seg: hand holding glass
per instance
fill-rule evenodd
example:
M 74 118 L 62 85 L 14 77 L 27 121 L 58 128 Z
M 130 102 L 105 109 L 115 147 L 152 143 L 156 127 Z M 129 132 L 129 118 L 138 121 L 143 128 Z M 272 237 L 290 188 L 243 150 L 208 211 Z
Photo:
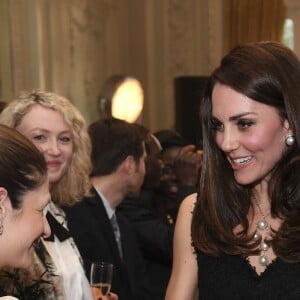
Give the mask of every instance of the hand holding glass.
M 106 262 L 94 262 L 91 267 L 90 278 L 90 283 L 93 288 L 98 288 L 96 289 L 100 292 L 100 296 L 105 296 L 110 292 L 112 280 L 113 270 L 113 264 Z

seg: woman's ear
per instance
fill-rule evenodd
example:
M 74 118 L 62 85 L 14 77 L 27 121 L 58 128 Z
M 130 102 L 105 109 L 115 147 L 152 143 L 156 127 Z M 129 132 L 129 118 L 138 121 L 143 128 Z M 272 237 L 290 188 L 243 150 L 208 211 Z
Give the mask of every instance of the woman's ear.
M 6 214 L 12 210 L 12 205 L 10 200 L 6 189 L 2 187 L 0 187 L 0 220 L 3 220 Z
M 8 204 L 6 204 L 7 192 L 5 188 L 0 187 L 0 235 L 2 235 L 4 230 L 3 223 L 5 216 L 6 210 L 5 206 Z
M 3 224 L 6 217 L 13 209 L 10 198 L 9 199 L 8 193 L 6 189 L 2 187 L 0 187 L 0 235 L 2 235 L 4 230 L 4 226 Z
M 289 121 L 286 119 L 285 118 L 283 126 L 287 131 L 288 134 L 293 135 L 293 133 L 290 127 Z

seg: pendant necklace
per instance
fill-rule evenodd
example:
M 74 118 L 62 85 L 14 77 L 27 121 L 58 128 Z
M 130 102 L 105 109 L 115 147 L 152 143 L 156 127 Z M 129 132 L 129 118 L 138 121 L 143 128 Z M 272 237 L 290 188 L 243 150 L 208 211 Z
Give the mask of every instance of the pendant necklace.
M 266 266 L 269 264 L 269 260 L 267 256 L 266 255 L 267 250 L 268 252 L 269 246 L 266 242 L 265 239 L 262 239 L 262 235 L 257 231 L 256 232 L 254 236 L 254 241 L 261 240 L 261 242 L 259 248 L 261 252 L 259 257 L 259 261 L 260 265 L 265 266 Z M 257 200 L 255 198 L 255 203 L 261 216 L 261 218 L 256 225 L 257 230 L 261 231 L 268 231 L 269 229 L 269 225 L 266 220 L 266 217 L 262 211 L 260 206 L 259 205 Z

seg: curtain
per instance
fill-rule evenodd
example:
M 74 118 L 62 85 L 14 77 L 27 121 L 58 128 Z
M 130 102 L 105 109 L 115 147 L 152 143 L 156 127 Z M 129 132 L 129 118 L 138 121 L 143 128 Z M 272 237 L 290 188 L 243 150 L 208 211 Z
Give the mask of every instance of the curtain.
M 226 54 L 233 46 L 242 43 L 266 40 L 281 41 L 282 39 L 283 28 L 286 12 L 286 7 L 285 0 L 224 0 L 224 50 Z

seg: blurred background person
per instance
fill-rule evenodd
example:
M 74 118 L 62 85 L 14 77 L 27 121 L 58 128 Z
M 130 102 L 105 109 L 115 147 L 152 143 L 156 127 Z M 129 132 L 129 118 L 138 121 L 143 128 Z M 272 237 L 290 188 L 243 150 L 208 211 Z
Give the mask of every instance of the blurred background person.
M 146 154 L 143 140 L 134 125 L 114 118 L 107 118 L 94 122 L 88 127 L 92 145 L 92 165 L 91 180 L 93 187 L 91 191 L 91 196 L 87 197 L 82 201 L 71 207 L 66 207 L 65 209 L 69 223 L 69 227 L 81 253 L 89 274 L 91 263 L 95 261 L 111 262 L 114 266 L 112 288 L 118 295 L 120 300 L 130 300 L 151 299 L 149 296 L 145 266 L 135 233 L 130 224 L 116 209 L 126 197 L 138 197 L 144 179 L 145 171 L 145 160 Z
M 160 179 L 160 193 L 161 197 L 159 197 L 155 204 L 157 213 L 160 214 L 166 215 L 168 222 L 174 223 L 176 220 L 178 209 L 183 199 L 190 194 L 196 192 L 199 182 L 200 171 L 202 159 L 202 152 L 196 149 L 195 145 L 189 144 L 180 134 L 173 130 L 166 129 L 153 133 L 158 140 L 162 148 L 160 153 L 160 157 L 164 165 L 161 178 Z
M 41 236 L 47 238 L 50 234 L 50 228 L 45 216 L 47 207 L 50 200 L 49 187 L 49 182 L 47 176 L 47 167 L 43 156 L 33 144 L 26 138 L 15 130 L 0 124 L 0 165 L 0 268 L 10 267 L 21 268 L 28 268 L 33 262 L 34 248 Z M 0 288 L 0 296 L 7 295 L 5 288 L 1 283 Z M 7 297 L 0 297 L 2 299 L 7 299 Z
M 149 287 L 150 287 L 151 299 L 163 300 L 171 272 L 172 262 L 172 242 L 173 238 L 174 224 L 167 222 L 167 216 L 162 217 L 156 213 L 153 206 L 156 200 L 154 199 L 158 196 L 160 185 L 160 178 L 162 174 L 163 164 L 160 158 L 161 145 L 155 136 L 146 128 L 141 125 L 137 124 L 136 125 L 145 143 L 145 147 L 147 155 L 145 162 L 146 168 L 145 176 L 140 195 L 137 197 L 128 197 L 118 206 L 117 210 L 126 217 L 131 223 L 137 235 L 137 238 L 145 261 Z

